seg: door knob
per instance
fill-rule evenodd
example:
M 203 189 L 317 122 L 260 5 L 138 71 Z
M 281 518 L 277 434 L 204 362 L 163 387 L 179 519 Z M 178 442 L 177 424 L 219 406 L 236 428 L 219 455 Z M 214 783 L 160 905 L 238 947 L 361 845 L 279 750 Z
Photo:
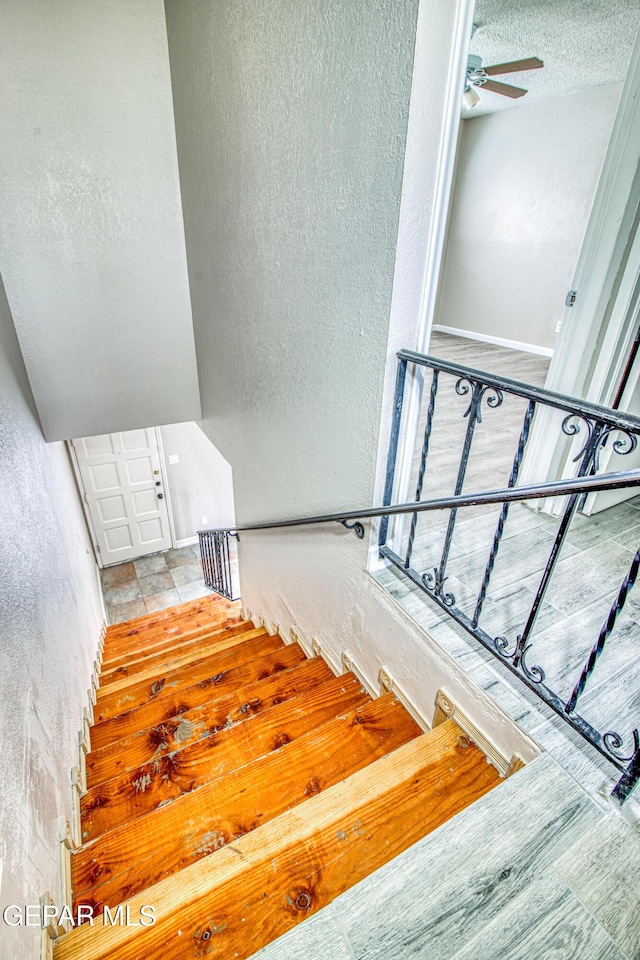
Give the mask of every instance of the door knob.
M 161 486 L 161 481 L 156 481 L 155 484 L 157 486 Z
M 158 493 L 157 496 L 158 499 L 163 499 L 164 497 L 163 493 Z

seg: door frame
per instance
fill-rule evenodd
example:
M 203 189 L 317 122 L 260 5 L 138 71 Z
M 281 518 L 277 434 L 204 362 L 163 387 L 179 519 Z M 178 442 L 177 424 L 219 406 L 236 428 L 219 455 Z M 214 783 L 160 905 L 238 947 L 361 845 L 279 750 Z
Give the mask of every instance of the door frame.
M 88 532 L 91 540 L 97 565 L 101 570 L 106 566 L 113 566 L 117 564 L 105 565 L 102 558 L 92 518 L 76 452 L 72 440 L 67 440 L 66 444 L 73 469 L 80 499 L 86 520 Z M 154 430 L 159 454 L 160 468 L 167 511 L 172 550 L 176 548 L 176 538 L 169 487 L 165 475 L 165 460 L 160 427 L 148 428 Z M 126 431 L 114 431 L 118 432 L 128 432 Z
M 382 502 L 396 373 L 396 351 L 409 346 L 421 353 L 427 352 L 433 323 L 455 171 L 467 61 L 476 0 L 457 0 L 445 5 L 441 0 L 419 0 L 397 240 L 391 302 L 388 346 L 376 475 L 376 502 Z M 420 368 L 408 377 L 404 405 L 404 429 L 399 443 L 393 493 L 394 502 L 410 499 L 410 482 L 425 372 Z M 376 531 L 372 528 L 368 566 L 372 571 L 380 566 Z M 396 547 L 402 535 L 404 518 L 398 515 L 390 521 L 390 533 Z M 445 79 L 443 100 L 433 97 L 433 90 L 441 91 L 443 75 Z
M 626 272 L 637 270 L 634 245 L 640 206 L 640 30 L 634 46 L 572 285 L 577 294 L 575 304 L 566 308 L 545 386 L 551 390 L 581 398 L 597 404 L 609 405 L 615 393 L 615 373 L 623 361 L 626 346 L 634 331 L 627 330 L 628 316 L 617 302 Z M 532 433 L 521 473 L 522 484 L 573 475 L 574 446 L 568 438 L 557 434 L 550 411 L 540 411 L 536 428 Z M 562 500 L 537 501 L 534 508 L 557 515 L 563 508 Z

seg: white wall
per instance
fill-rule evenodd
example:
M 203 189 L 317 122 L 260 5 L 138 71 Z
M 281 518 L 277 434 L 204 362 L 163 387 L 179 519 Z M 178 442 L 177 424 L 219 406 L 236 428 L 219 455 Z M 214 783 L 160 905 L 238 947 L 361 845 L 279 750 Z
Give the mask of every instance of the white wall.
M 177 541 L 193 538 L 202 526 L 215 527 L 232 526 L 235 522 L 232 472 L 230 466 L 196 423 L 189 422 L 162 426 L 161 431 L 164 458 L 163 469 L 169 493 Z M 171 455 L 180 459 L 177 464 L 168 462 Z
M 443 269 L 436 321 L 438 325 L 549 349 L 554 347 L 557 322 L 563 318 L 566 294 L 570 289 L 621 91 L 621 84 L 611 84 L 574 94 L 521 105 L 506 111 L 464 121 L 455 192 L 451 213 L 446 257 Z
M 348 4 L 338 0 L 192 0 L 168 1 L 167 17 L 185 225 L 205 429 L 233 467 L 238 523 L 299 512 L 313 504 L 326 509 L 367 501 L 372 491 L 372 449 L 377 433 L 398 213 L 417 1 L 399 4 L 387 0 Z
M 185 224 L 205 429 L 232 468 L 238 524 L 338 510 L 372 504 L 389 329 L 389 319 L 418 3 L 392 0 L 167 0 L 166 7 Z M 239 551 L 244 604 L 288 632 L 294 626 L 308 642 L 316 636 L 337 660 L 348 646 L 372 679 L 383 662 L 390 664 L 427 713 L 432 712 L 436 686 L 446 678 L 454 694 L 465 689 L 464 675 L 445 655 L 437 651 L 366 572 L 368 544 L 337 525 L 241 535 Z M 422 3 L 436 82 L 447 74 L 451 33 L 428 29 L 439 20 L 440 0 Z M 441 135 L 443 93 L 434 88 L 432 112 L 424 119 L 436 144 Z
M 95 561 L 64 443 L 46 444 L 43 439 L 5 295 L 0 281 L 0 602 L 0 750 L 3 773 L 0 779 L 0 860 L 3 864 L 0 905 L 37 903 L 40 895 L 48 890 L 60 906 L 56 817 L 71 816 L 70 770 L 78 761 L 78 737 L 103 617 Z M 0 955 L 15 960 L 34 960 L 39 931 L 33 928 L 12 928 L 0 923 Z
M 3 90 L 0 183 L 2 225 L 0 255 L 8 297 L 46 438 L 50 440 L 98 434 L 200 417 L 162 0 L 7 0 L 3 3 L 0 72 Z

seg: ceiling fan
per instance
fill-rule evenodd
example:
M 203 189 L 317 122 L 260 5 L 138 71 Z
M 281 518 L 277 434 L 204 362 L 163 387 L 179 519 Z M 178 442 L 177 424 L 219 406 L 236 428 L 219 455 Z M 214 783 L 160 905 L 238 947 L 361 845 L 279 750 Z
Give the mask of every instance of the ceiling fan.
M 470 109 L 479 102 L 480 97 L 475 88 L 483 88 L 489 91 L 514 99 L 524 96 L 528 92 L 526 89 L 490 79 L 495 76 L 542 68 L 545 64 L 539 58 L 533 57 L 485 67 L 482 66 L 482 59 L 479 55 L 470 54 L 468 58 L 465 87 L 463 98 L 464 106 Z

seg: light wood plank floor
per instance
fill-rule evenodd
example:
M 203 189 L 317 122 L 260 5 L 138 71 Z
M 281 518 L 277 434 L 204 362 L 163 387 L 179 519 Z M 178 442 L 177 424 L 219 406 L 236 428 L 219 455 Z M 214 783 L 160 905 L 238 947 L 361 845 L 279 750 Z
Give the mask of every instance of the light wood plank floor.
M 534 630 L 528 663 L 542 665 L 548 685 L 562 696 L 569 696 L 640 543 L 640 501 L 640 496 L 591 517 L 575 516 Z M 573 733 L 557 732 L 560 720 L 549 721 L 546 709 L 455 623 L 398 571 L 389 568 L 375 575 L 409 612 L 485 686 L 512 706 L 534 737 L 553 729 L 552 740 L 563 759 L 577 747 L 578 755 L 571 762 L 581 770 L 586 757 L 586 778 L 594 790 L 615 771 Z M 512 648 L 531 608 L 557 529 L 558 520 L 521 504 L 512 504 L 479 625 L 493 637 L 505 636 Z M 584 717 L 603 731 L 614 727 L 629 745 L 631 732 L 640 722 L 640 592 L 632 592 L 578 709 Z M 525 411 L 525 401 L 506 396 L 499 408 L 482 407 L 483 422 L 477 425 L 463 491 L 469 492 L 506 486 Z M 471 507 L 458 511 L 444 590 L 455 594 L 456 603 L 468 616 L 473 613 L 499 514 L 499 507 Z M 422 499 L 453 494 L 466 423 L 467 396 L 457 396 L 454 377 L 441 376 Z M 527 382 L 544 385 L 549 359 L 437 333 L 430 346 L 430 354 Z M 440 562 L 449 511 L 421 516 L 416 531 L 412 567 L 421 573 L 433 570 Z M 422 441 L 414 457 L 412 490 L 416 489 Z M 428 373 L 419 436 L 424 430 L 430 378 Z M 408 522 L 403 536 L 403 552 L 408 541 Z
M 637 958 L 640 939 L 640 888 L 635 881 L 640 854 L 640 833 L 596 804 L 548 755 L 543 755 L 437 830 L 258 953 L 250 960 L 354 960 L 521 960 L 527 958 L 578 960 L 626 960 Z

